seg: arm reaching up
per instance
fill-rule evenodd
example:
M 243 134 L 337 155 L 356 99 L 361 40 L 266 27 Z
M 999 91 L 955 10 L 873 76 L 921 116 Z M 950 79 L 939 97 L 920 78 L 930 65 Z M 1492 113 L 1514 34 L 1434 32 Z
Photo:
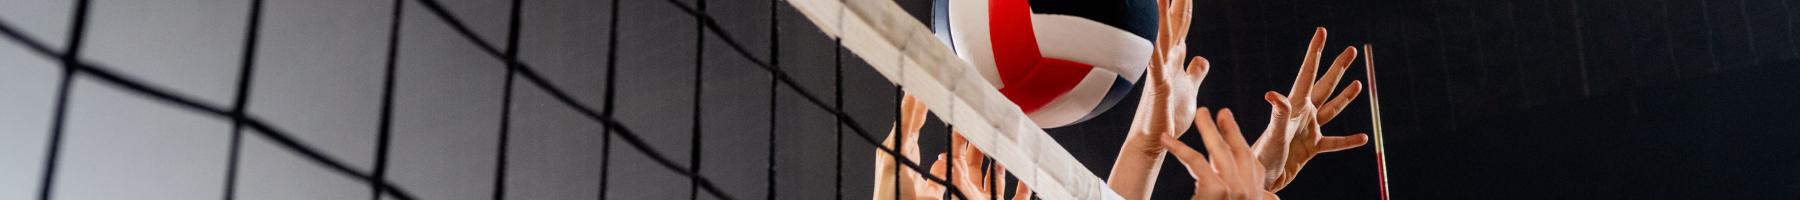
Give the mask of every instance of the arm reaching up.
M 1367 135 L 1360 133 L 1348 136 L 1325 136 L 1320 133 L 1319 127 L 1329 122 L 1361 93 L 1362 85 L 1361 81 L 1353 81 L 1334 98 L 1328 99 L 1345 71 L 1356 57 L 1357 48 L 1347 47 L 1334 61 L 1323 77 L 1315 76 L 1327 32 L 1323 27 L 1316 29 L 1289 94 L 1283 95 L 1274 91 L 1267 92 L 1264 97 L 1272 106 L 1270 124 L 1258 141 L 1251 149 L 1266 170 L 1266 188 L 1272 191 L 1278 191 L 1293 181 L 1302 167 L 1313 157 L 1318 154 L 1345 150 L 1361 146 L 1367 142 Z
M 1127 200 L 1141 200 L 1149 198 L 1167 149 L 1157 141 L 1166 136 L 1178 136 L 1187 130 L 1196 107 L 1195 99 L 1197 90 L 1210 67 L 1209 63 L 1202 57 L 1194 57 L 1186 63 L 1185 41 L 1191 22 L 1191 2 L 1187 0 L 1158 0 L 1159 16 L 1158 34 L 1147 71 L 1147 80 L 1126 140 L 1121 146 L 1107 182 L 1110 187 Z

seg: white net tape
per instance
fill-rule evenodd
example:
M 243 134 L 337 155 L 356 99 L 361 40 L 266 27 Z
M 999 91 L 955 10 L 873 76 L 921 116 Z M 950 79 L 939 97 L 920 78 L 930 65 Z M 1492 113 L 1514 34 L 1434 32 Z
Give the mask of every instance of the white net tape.
M 841 39 L 843 46 L 860 56 L 890 81 L 902 86 L 905 91 L 915 96 L 938 117 L 954 125 L 960 134 L 982 151 L 1004 166 L 1022 182 L 1032 188 L 1041 199 L 1123 199 L 1033 122 L 1016 106 L 985 81 L 970 64 L 955 56 L 948 47 L 939 42 L 928 28 L 891 1 L 861 0 L 787 0 L 829 36 Z

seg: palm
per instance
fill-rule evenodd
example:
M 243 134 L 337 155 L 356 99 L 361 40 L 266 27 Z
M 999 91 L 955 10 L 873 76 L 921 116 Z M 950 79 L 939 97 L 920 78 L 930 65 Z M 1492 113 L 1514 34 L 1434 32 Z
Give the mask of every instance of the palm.
M 1265 94 L 1265 98 L 1272 106 L 1270 124 L 1267 130 L 1252 148 L 1267 171 L 1267 186 L 1272 191 L 1278 190 L 1290 183 L 1304 165 L 1317 154 L 1345 150 L 1363 145 L 1367 140 L 1367 135 L 1359 133 L 1349 136 L 1325 136 L 1321 134 L 1319 127 L 1329 122 L 1350 102 L 1359 94 L 1362 87 L 1360 81 L 1353 81 L 1337 96 L 1328 100 L 1335 86 L 1358 53 L 1354 47 L 1347 48 L 1336 58 L 1327 72 L 1322 76 L 1315 76 L 1326 35 L 1325 28 L 1318 28 L 1311 40 L 1300 70 L 1288 96 L 1272 91 Z
M 1209 63 L 1203 58 L 1194 56 L 1190 62 L 1184 62 L 1186 45 L 1185 40 L 1190 26 L 1191 4 L 1189 0 L 1176 0 L 1170 1 L 1158 0 L 1160 18 L 1157 37 L 1149 65 L 1145 90 L 1140 98 L 1137 119 L 1150 119 L 1147 124 L 1134 124 L 1134 128 L 1142 128 L 1144 133 L 1172 135 L 1177 135 L 1185 131 L 1191 124 L 1196 106 L 1194 99 L 1198 88 L 1209 68 Z
M 1127 199 L 1147 199 L 1155 181 L 1167 148 L 1159 142 L 1165 137 L 1179 136 L 1192 125 L 1195 109 L 1195 94 L 1210 66 L 1203 58 L 1195 57 L 1190 61 L 1186 60 L 1185 40 L 1190 26 L 1191 4 L 1190 0 L 1157 0 L 1159 19 L 1156 37 L 1143 82 L 1145 86 L 1140 99 L 1125 143 L 1120 147 L 1119 156 L 1112 169 L 1107 184 Z

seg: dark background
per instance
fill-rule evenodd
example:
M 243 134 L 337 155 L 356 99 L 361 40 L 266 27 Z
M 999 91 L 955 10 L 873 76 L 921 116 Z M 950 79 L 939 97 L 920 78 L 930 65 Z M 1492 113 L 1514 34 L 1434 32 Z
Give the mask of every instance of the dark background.
M 1329 28 L 1326 61 L 1349 45 L 1374 44 L 1382 94 L 1391 192 L 1397 199 L 1779 199 L 1800 197 L 1800 173 L 1792 168 L 1800 165 L 1800 134 L 1793 115 L 1800 107 L 1790 102 L 1800 95 L 1799 47 L 1800 31 L 1795 29 L 1800 1 L 1760 0 L 1697 0 L 1339 1 L 1290 0 L 1254 1 L 1195 1 L 1189 54 L 1208 57 L 1215 67 L 1201 88 L 1200 106 L 1233 108 L 1251 138 L 1261 133 L 1269 108 L 1259 95 L 1267 90 L 1287 92 L 1313 26 Z M 1279 194 L 1285 199 L 1374 199 L 1379 194 L 1373 148 L 1365 147 L 1316 157 L 1294 183 Z M 1123 133 L 1135 105 L 1122 104 L 1095 120 L 1049 131 L 1098 175 L 1105 176 L 1121 141 Z M 1367 98 L 1360 98 L 1326 128 L 1327 136 L 1371 131 Z M 1166 163 L 1155 199 L 1179 199 L 1189 194 L 1191 181 L 1173 160 Z M 1366 80 L 1360 60 L 1343 80 Z M 902 3 L 918 13 L 925 3 Z M 1190 144 L 1198 144 L 1198 138 L 1186 137 Z

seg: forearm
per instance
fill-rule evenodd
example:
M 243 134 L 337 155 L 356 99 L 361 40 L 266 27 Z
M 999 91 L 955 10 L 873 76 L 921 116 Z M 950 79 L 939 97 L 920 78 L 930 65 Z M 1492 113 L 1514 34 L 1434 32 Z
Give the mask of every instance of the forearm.
M 1162 162 L 1166 154 L 1166 149 L 1161 148 L 1149 138 L 1147 134 L 1134 130 L 1129 135 L 1121 147 L 1107 181 L 1109 186 L 1127 200 L 1139 200 L 1148 199 L 1149 195 L 1154 188 L 1154 184 L 1161 167 Z

